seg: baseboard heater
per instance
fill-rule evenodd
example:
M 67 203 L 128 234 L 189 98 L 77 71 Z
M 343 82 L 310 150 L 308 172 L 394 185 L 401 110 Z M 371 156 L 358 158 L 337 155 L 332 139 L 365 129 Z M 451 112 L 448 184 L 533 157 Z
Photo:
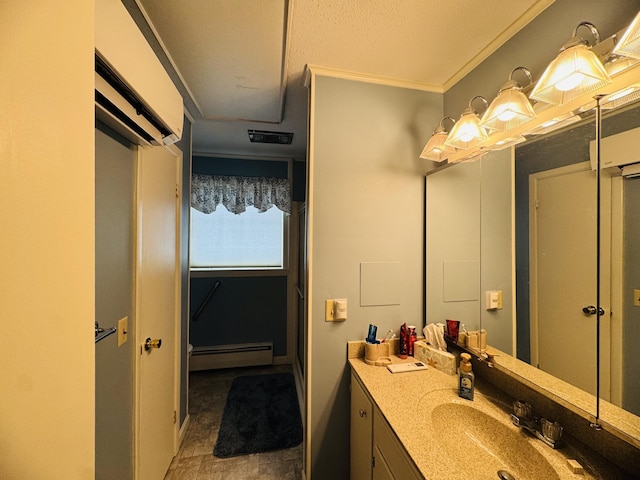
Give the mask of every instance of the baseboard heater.
M 190 357 L 189 370 L 193 371 L 250 366 L 269 365 L 273 363 L 273 342 L 263 342 L 261 343 L 252 343 L 231 345 L 211 346 L 194 346 Z

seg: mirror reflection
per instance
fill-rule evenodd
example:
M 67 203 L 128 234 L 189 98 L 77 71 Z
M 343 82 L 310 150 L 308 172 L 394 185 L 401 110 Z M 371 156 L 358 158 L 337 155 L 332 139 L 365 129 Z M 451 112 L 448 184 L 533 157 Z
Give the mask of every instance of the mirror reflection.
M 596 314 L 597 202 L 594 142 L 595 138 L 594 122 L 590 121 L 575 127 L 531 142 L 516 148 L 515 177 L 517 335 L 517 357 L 592 394 L 596 394 Z M 634 157 L 622 160 L 640 139 L 640 134 L 632 130 L 640 125 L 640 107 L 632 106 L 604 114 L 602 124 L 601 160 L 603 167 L 600 176 L 600 308 L 600 397 L 635 414 L 640 414 L 640 395 L 633 377 L 638 368 L 628 336 L 639 334 L 633 319 L 639 316 L 633 309 L 633 294 L 639 283 L 636 244 L 640 236 L 637 207 L 640 193 L 640 181 L 613 164 L 632 162 Z
M 634 372 L 640 371 L 640 358 L 634 354 L 633 340 L 640 337 L 640 306 L 634 306 L 640 285 L 640 254 L 637 246 L 640 236 L 640 175 L 633 167 L 607 166 L 611 163 L 628 162 L 640 161 L 640 136 L 633 129 L 640 127 L 640 108 L 638 104 L 605 111 L 602 122 L 600 193 L 600 306 L 604 310 L 600 316 L 599 353 L 596 348 L 598 292 L 596 288 L 598 205 L 597 172 L 591 161 L 595 129 L 593 114 L 583 114 L 586 119 L 562 130 L 537 137 L 516 147 L 513 161 L 510 150 L 489 153 L 480 160 L 451 165 L 428 175 L 426 193 L 427 231 L 426 278 L 427 322 L 442 322 L 446 318 L 457 318 L 469 329 L 486 328 L 490 345 L 571 384 L 593 396 L 578 405 L 592 415 L 596 413 L 596 370 L 600 370 L 599 394 L 602 399 L 635 415 L 640 415 L 640 384 L 634 380 Z M 505 304 L 501 310 L 486 310 L 484 294 L 495 290 L 502 291 Z M 605 409 L 600 418 L 607 422 L 610 409 Z

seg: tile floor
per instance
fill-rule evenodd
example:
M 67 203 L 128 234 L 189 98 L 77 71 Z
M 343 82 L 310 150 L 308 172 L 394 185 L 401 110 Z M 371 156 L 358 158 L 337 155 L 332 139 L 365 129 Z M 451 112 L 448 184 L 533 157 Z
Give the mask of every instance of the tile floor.
M 191 372 L 189 382 L 189 407 L 191 420 L 180 449 L 163 480 L 297 480 L 301 478 L 302 462 L 302 445 L 288 449 L 221 459 L 212 454 L 226 401 L 227 393 L 234 376 L 291 371 L 291 365 L 256 367 Z

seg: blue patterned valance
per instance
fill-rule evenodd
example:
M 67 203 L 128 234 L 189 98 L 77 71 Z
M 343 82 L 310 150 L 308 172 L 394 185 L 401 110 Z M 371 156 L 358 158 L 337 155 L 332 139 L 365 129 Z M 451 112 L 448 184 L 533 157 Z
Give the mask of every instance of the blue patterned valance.
M 245 211 L 247 205 L 252 205 L 262 213 L 274 206 L 286 213 L 291 214 L 291 190 L 289 181 L 285 179 L 260 177 L 226 176 L 195 174 L 192 176 L 191 195 L 191 206 L 196 209 L 206 214 L 214 212 L 219 204 L 223 204 L 230 213 L 239 214 Z

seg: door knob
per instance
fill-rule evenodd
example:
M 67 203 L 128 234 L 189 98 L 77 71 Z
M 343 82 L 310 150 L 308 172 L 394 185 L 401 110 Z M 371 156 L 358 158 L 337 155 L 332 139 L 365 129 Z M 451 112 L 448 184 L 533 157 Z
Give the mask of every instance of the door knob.
M 159 349 L 160 348 L 162 344 L 162 340 L 161 339 L 157 339 L 153 340 L 151 338 L 147 338 L 144 345 L 144 350 L 147 351 L 153 348 Z
M 584 306 L 582 310 L 585 314 L 590 315 L 594 315 L 597 311 L 601 317 L 605 313 L 603 308 L 601 307 L 597 310 L 595 306 L 592 305 L 588 305 L 590 306 Z

